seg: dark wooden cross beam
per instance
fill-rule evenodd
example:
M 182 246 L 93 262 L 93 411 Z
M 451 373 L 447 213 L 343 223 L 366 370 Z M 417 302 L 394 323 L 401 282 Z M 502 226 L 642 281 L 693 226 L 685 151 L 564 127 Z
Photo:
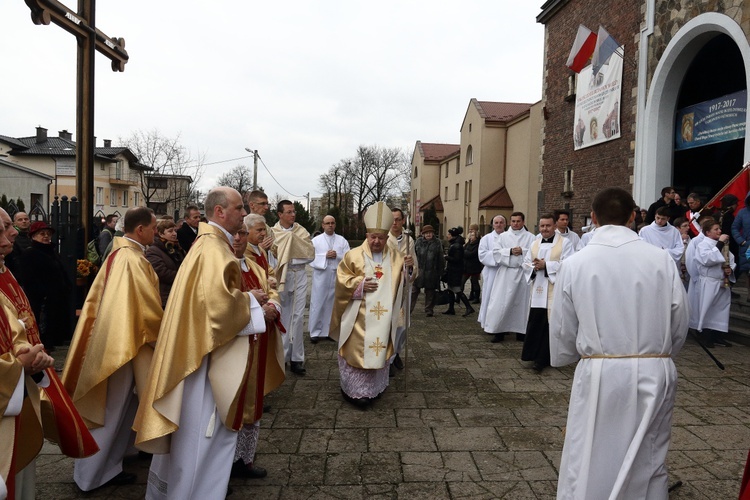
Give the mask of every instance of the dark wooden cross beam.
M 94 125 L 94 55 L 97 50 L 111 60 L 112 70 L 122 72 L 129 58 L 123 38 L 110 38 L 95 27 L 95 0 L 78 0 L 78 13 L 74 12 L 56 0 L 24 0 L 31 11 L 32 22 L 38 25 L 48 25 L 52 22 L 75 36 L 78 43 L 77 72 L 76 144 L 77 180 L 77 196 L 80 202 L 81 220 L 85 233 L 85 242 L 90 240 L 94 211 L 94 150 L 95 146 Z

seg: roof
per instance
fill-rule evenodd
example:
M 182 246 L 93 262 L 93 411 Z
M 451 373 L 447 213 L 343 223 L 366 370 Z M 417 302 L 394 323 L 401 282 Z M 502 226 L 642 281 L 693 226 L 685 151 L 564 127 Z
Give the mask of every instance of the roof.
M 13 146 L 16 147 L 24 148 L 25 144 L 14 138 L 8 136 L 0 135 L 0 142 L 4 142 Z
M 54 180 L 54 177 L 45 174 L 18 164 L 14 163 L 4 160 L 0 159 L 0 166 L 11 168 L 34 176 L 42 178 L 50 182 Z
M 483 209 L 493 208 L 498 209 L 513 209 L 514 207 L 513 203 L 507 190 L 505 187 L 501 187 L 501 188 L 487 196 L 479 202 L 478 208 Z
M 421 141 L 417 141 L 417 146 L 419 149 L 421 155 L 425 161 L 441 161 L 447 157 L 460 152 L 460 145 L 456 144 L 426 143 L 422 143 Z
M 472 99 L 480 115 L 487 122 L 507 122 L 523 115 L 530 110 L 532 103 L 515 103 L 503 102 L 479 101 Z
M 443 205 L 441 199 L 439 195 L 438 195 L 433 198 L 422 204 L 421 209 L 423 211 L 427 209 L 432 208 L 437 212 L 443 212 Z

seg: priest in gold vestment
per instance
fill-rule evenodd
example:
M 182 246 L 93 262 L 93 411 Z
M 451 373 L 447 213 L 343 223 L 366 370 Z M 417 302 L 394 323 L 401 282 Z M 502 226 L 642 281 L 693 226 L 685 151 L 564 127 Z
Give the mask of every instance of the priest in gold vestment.
M 387 244 L 388 234 L 393 218 L 391 211 L 384 202 L 378 202 L 367 209 L 364 220 L 367 229 L 366 240 L 362 245 L 349 251 L 339 265 L 337 272 L 335 299 L 331 322 L 330 337 L 338 341 L 338 361 L 340 372 L 342 393 L 345 399 L 358 407 L 365 408 L 387 387 L 389 371 L 388 359 L 393 355 L 399 318 L 399 310 L 403 306 L 404 292 L 403 276 L 404 260 L 402 255 Z
M 140 394 L 145 383 L 162 316 L 158 279 L 144 252 L 147 245 L 153 243 L 156 220 L 152 210 L 144 207 L 134 207 L 125 212 L 124 237 L 114 237 L 112 250 L 93 283 L 85 301 L 70 347 L 61 380 L 100 449 L 99 453 L 75 461 L 74 479 L 80 490 L 89 491 L 106 484 L 128 484 L 135 481 L 136 475 L 122 471 L 122 460 L 132 442 L 131 428 L 139 401 L 134 389 Z
M 137 448 L 154 453 L 150 469 L 146 498 L 195 499 L 225 499 L 240 427 L 255 422 L 254 403 L 246 395 L 250 374 L 248 368 L 251 335 L 265 333 L 266 329 L 261 302 L 267 301 L 267 295 L 253 290 L 245 293 L 240 265 L 234 254 L 232 235 L 240 230 L 245 213 L 240 193 L 228 187 L 219 187 L 210 191 L 204 204 L 208 221 L 199 225 L 197 238 L 179 269 L 165 310 L 147 386 L 143 393 L 134 425 Z

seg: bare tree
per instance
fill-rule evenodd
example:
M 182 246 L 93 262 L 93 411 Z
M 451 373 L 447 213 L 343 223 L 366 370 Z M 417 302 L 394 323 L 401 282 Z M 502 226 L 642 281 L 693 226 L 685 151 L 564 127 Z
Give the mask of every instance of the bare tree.
M 248 167 L 241 165 L 237 165 L 229 171 L 218 178 L 216 186 L 227 186 L 236 189 L 239 193 L 243 194 L 247 191 L 252 189 L 253 183 L 253 176 Z
M 139 187 L 147 206 L 156 201 L 172 208 L 179 209 L 195 199 L 195 190 L 203 174 L 205 157 L 201 155 L 197 158 L 193 158 L 187 148 L 180 143 L 180 134 L 174 137 L 168 137 L 161 134 L 157 128 L 148 131 L 136 130 L 127 139 L 119 138 L 120 144 L 130 149 L 136 156 L 140 162 L 152 169 L 137 171 Z

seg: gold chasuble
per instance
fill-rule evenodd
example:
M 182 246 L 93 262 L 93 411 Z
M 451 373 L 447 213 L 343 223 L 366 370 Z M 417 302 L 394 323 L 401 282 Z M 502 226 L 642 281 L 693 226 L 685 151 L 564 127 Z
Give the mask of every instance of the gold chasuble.
M 291 264 L 293 259 L 299 259 L 311 261 L 315 258 L 315 250 L 308 231 L 298 223 L 295 222 L 291 230 L 286 230 L 277 222 L 273 227 L 274 242 L 272 250 L 277 261 L 277 265 L 275 271 L 275 276 L 278 281 L 278 292 L 284 291 L 288 266 Z
M 361 246 L 347 252 L 338 267 L 334 304 L 329 335 L 338 341 L 339 353 L 351 367 L 363 369 L 381 369 L 385 367 L 388 359 L 393 353 L 395 338 L 403 294 L 403 256 L 388 245 L 384 245 L 382 256 L 383 262 L 379 264 L 374 261 L 368 242 L 364 241 Z M 361 299 L 353 299 L 354 294 L 365 277 L 375 277 L 379 281 L 378 291 L 363 294 Z
M 41 388 L 41 409 L 42 423 L 45 438 L 57 444 L 65 455 L 75 458 L 81 458 L 89 456 L 99 451 L 98 446 L 76 408 L 70 396 L 53 367 L 49 367 L 43 371 L 49 380 L 48 384 Z M 11 306 L 10 317 L 19 319 L 24 325 L 28 342 L 34 345 L 41 343 L 37 322 L 26 294 L 16 280 L 11 271 L 6 268 L 0 268 L 0 294 L 6 298 Z
M 43 443 L 39 401 L 39 390 L 31 377 L 25 375 L 21 362 L 16 358 L 16 354 L 21 347 L 30 347 L 24 328 L 15 316 L 13 305 L 0 293 L 0 473 L 6 482 L 9 498 L 15 498 L 15 475 L 28 465 L 40 451 Z M 5 416 L 11 398 L 17 386 L 20 377 L 24 377 L 25 390 L 28 397 L 24 397 L 20 414 Z
M 84 303 L 70 347 L 63 372 L 62 381 L 89 429 L 104 426 L 108 380 L 117 370 L 132 361 L 137 392 L 142 395 L 153 351 L 152 344 L 156 341 L 162 316 L 161 300 L 159 292 L 158 278 L 140 246 L 135 242 L 123 237 L 115 237 L 111 252 L 94 281 Z
M 200 368 L 203 358 L 210 355 L 209 378 L 219 414 L 228 429 L 239 430 L 244 422 L 244 395 L 242 388 L 246 386 L 250 337 L 237 335 L 250 321 L 250 299 L 244 291 L 240 265 L 226 236 L 220 228 L 200 222 L 197 238 L 178 271 L 165 310 L 146 390 L 140 394 L 139 408 L 134 422 L 137 448 L 154 453 L 169 453 L 169 436 L 179 428 L 185 378 Z

